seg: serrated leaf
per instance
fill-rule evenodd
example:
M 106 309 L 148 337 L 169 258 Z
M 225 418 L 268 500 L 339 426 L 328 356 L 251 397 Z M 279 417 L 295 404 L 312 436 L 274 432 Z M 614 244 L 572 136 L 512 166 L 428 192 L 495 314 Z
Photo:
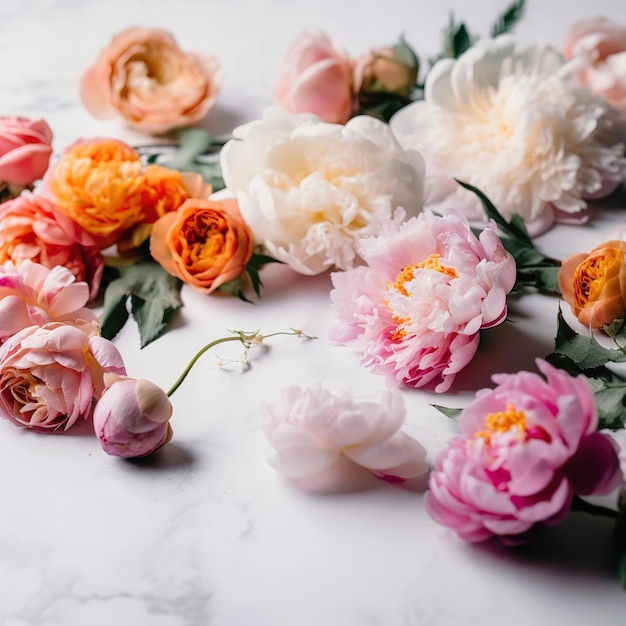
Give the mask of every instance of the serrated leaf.
M 441 406 L 442 405 L 431 404 L 432 407 L 436 409 L 447 417 L 453 419 L 457 418 L 461 413 L 463 409 L 459 408 L 453 408 Z
M 181 281 L 167 273 L 160 265 L 154 262 L 144 262 L 119 269 L 120 277 L 114 280 L 107 286 L 104 296 L 104 308 L 101 325 L 102 336 L 111 340 L 119 332 L 129 318 L 128 306 L 130 301 L 130 310 L 138 325 L 140 336 L 140 344 L 142 348 L 163 334 L 175 310 L 182 305 L 180 298 Z
M 518 0 L 505 9 L 505 10 L 495 21 L 490 30 L 491 37 L 497 37 L 497 36 L 511 31 L 515 24 L 522 18 L 525 6 L 525 0 Z

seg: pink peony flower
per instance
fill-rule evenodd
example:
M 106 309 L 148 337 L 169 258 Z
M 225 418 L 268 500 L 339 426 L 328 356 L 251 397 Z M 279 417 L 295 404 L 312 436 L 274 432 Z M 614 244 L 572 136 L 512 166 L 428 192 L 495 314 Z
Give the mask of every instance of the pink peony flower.
M 596 431 L 598 420 L 591 388 L 584 376 L 574 377 L 539 360 L 538 367 L 545 377 L 529 372 L 496 375 L 492 378 L 498 387 L 478 392 L 475 401 L 463 411 L 458 420 L 461 435 L 453 439 L 437 458 L 437 470 L 431 474 L 425 504 L 430 515 L 438 522 L 454 529 L 461 538 L 475 543 L 497 535 L 507 542 L 524 542 L 532 528 L 542 524 L 554 525 L 566 516 L 574 496 L 607 493 L 619 484 L 620 474 L 616 447 L 610 437 Z
M 269 442 L 277 451 L 268 461 L 274 468 L 290 478 L 301 478 L 316 475 L 334 465 L 342 455 L 379 476 L 388 479 L 406 479 L 422 475 L 428 470 L 425 461 L 426 451 L 418 442 L 400 430 L 405 418 L 405 408 L 400 392 L 385 390 L 377 401 L 356 401 L 347 394 L 339 397 L 320 387 L 313 389 L 305 389 L 296 386 L 283 389 L 279 404 L 265 405 L 263 410 L 264 430 Z
M 276 101 L 290 113 L 313 113 L 326 122 L 343 124 L 351 117 L 353 110 L 352 77 L 352 64 L 349 58 L 334 41 L 322 32 L 303 32 L 287 51 L 280 70 L 275 90 Z
M 172 406 L 165 392 L 152 382 L 145 380 L 138 380 L 125 376 L 109 374 L 104 377 L 107 387 L 95 407 L 93 415 L 94 429 L 104 451 L 110 455 L 128 458 L 140 457 L 150 454 L 170 440 L 172 431 L 169 421 L 172 414 Z
M 29 259 L 50 268 L 63 265 L 74 275 L 77 281 L 85 281 L 89 287 L 89 299 L 95 298 L 98 292 L 104 267 L 104 261 L 99 249 L 92 237 L 70 218 L 59 210 L 47 199 L 39 195 L 26 193 L 0 205 L 0 263 L 10 260 L 16 263 Z
M 52 151 L 52 132 L 45 120 L 33 120 L 23 117 L 2 117 L 0 119 L 0 181 L 26 186 L 41 178 L 47 169 Z
M 80 321 L 75 324 L 53 322 L 40 326 L 30 326 L 13 335 L 0 346 L 0 416 L 24 427 L 36 429 L 69 429 L 77 420 L 90 418 L 94 399 L 98 399 L 104 390 L 104 373 L 109 372 L 124 375 L 125 371 L 121 355 L 111 342 L 99 336 L 97 323 Z
M 606 18 L 596 17 L 578 20 L 568 30 L 562 43 L 561 50 L 566 59 L 580 59 L 584 65 L 578 75 L 578 79 L 583 85 L 587 85 L 593 92 L 602 96 L 622 113 L 626 115 L 626 25 L 620 25 Z
M 77 282 L 74 276 L 67 268 L 60 266 L 51 269 L 29 260 L 25 260 L 17 266 L 9 260 L 0 266 L 0 318 L 2 322 L 0 326 L 0 343 L 8 337 L 29 326 L 42 326 L 52 321 L 69 322 L 84 320 L 90 322 L 97 322 L 97 316 L 84 306 L 89 298 L 89 288 L 85 282 Z
M 456 375 L 470 362 L 479 345 L 479 330 L 500 324 L 506 317 L 506 295 L 515 284 L 516 268 L 514 259 L 503 247 L 492 225 L 484 230 L 478 239 L 473 235 L 466 219 L 454 211 L 440 218 L 427 211 L 401 224 L 403 213 L 398 211 L 395 221 L 389 223 L 379 236 L 361 240 L 360 252 L 367 265 L 331 275 L 334 288 L 330 295 L 338 318 L 330 337 L 337 343 L 353 346 L 363 354 L 362 363 L 375 371 L 412 387 L 434 386 L 435 391 L 444 392 L 450 387 Z

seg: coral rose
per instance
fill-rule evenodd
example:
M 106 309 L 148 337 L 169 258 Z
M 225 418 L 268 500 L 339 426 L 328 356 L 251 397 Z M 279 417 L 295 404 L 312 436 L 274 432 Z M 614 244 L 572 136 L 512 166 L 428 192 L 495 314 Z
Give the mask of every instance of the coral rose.
M 330 293 L 337 319 L 330 336 L 334 342 L 354 347 L 362 354 L 362 363 L 392 381 L 414 387 L 433 387 L 436 392 L 447 391 L 457 375 L 472 359 L 479 345 L 480 331 L 505 321 L 507 310 L 506 296 L 515 284 L 516 266 L 513 257 L 505 250 L 492 225 L 482 231 L 479 238 L 474 237 L 468 222 L 462 215 L 453 212 L 441 217 L 427 211 L 403 223 L 404 214 L 398 209 L 395 222 L 390 220 L 377 236 L 361 240 L 359 245 L 366 265 L 331 275 L 334 288 Z
M 142 131 L 153 134 L 163 133 L 175 127 L 188 126 L 203 118 L 214 104 L 221 85 L 221 72 L 219 63 L 215 57 L 182 52 L 172 34 L 164 30 L 134 27 L 115 35 L 93 65 L 86 70 L 81 79 L 80 92 L 84 104 L 95 117 L 106 119 L 119 115 L 130 125 Z
M 52 321 L 74 322 L 78 320 L 97 321 L 97 316 L 85 306 L 89 298 L 89 286 L 84 282 L 77 282 L 75 277 L 66 267 L 57 266 L 50 269 L 41 264 L 26 259 L 18 265 L 9 261 L 0 265 L 0 318 L 2 322 L 0 329 L 0 343 L 8 337 L 25 328 L 34 325 L 41 326 Z
M 238 278 L 244 271 L 253 251 L 254 244 L 249 230 L 239 211 L 237 201 L 232 199 L 214 201 L 192 199 L 187 201 L 174 213 L 167 213 L 154 224 L 150 244 L 150 251 L 155 260 L 162 265 L 164 269 L 202 293 L 210 293 L 222 285 Z
M 150 454 L 170 440 L 172 431 L 169 421 L 173 411 L 172 406 L 165 392 L 152 382 L 108 373 L 105 377 L 106 389 L 96 404 L 93 414 L 94 429 L 104 451 L 108 454 L 115 456 L 129 458 L 141 457 Z
M 18 197 L 0 205 L 0 263 L 10 260 L 17 264 L 27 259 L 51 268 L 62 266 L 70 270 L 77 280 L 86 282 L 89 287 L 90 299 L 95 298 L 98 292 L 104 267 L 104 261 L 99 248 L 91 236 L 77 223 L 54 206 L 48 199 L 35 194 L 25 193 Z
M 47 169 L 52 151 L 52 132 L 45 120 L 33 120 L 23 117 L 12 117 L 0 116 L 0 182 L 14 187 L 13 195 L 17 195 L 22 188 L 29 186 L 35 181 L 41 178 Z
M 425 461 L 426 451 L 416 440 L 400 430 L 405 418 L 405 406 L 399 391 L 385 390 L 376 401 L 357 401 L 347 393 L 337 396 L 322 388 L 303 389 L 293 386 L 282 391 L 279 403 L 263 406 L 264 431 L 269 441 L 276 451 L 268 462 L 287 477 L 298 478 L 313 476 L 333 466 L 342 455 L 379 476 L 388 479 L 409 479 L 423 474 L 429 469 Z
M 577 76 L 579 81 L 604 98 L 624 114 L 626 114 L 626 26 L 601 17 L 578 20 L 568 30 L 562 43 L 561 50 L 566 59 L 580 59 L 585 65 Z
M 56 164 L 50 168 L 45 179 L 55 204 L 75 221 L 94 238 L 101 249 L 110 246 L 126 231 L 143 220 L 144 214 L 140 192 L 142 164 L 138 153 L 125 143 L 111 139 L 96 139 L 89 141 L 81 141 L 66 150 Z
M 113 344 L 98 335 L 98 324 L 94 322 L 78 322 L 74 324 L 53 322 L 40 326 L 33 326 L 23 329 L 6 340 L 0 347 L 0 416 L 13 421 L 20 426 L 37 429 L 69 429 L 77 420 L 91 418 L 94 399 L 98 400 L 104 389 L 104 374 L 108 372 L 124 376 L 125 370 L 121 356 Z
M 352 78 L 352 62 L 335 42 L 322 32 L 315 31 L 302 33 L 288 50 L 280 69 L 275 89 L 275 100 L 290 113 L 313 113 L 325 122 L 344 123 L 351 117 L 353 111 Z
M 617 319 L 624 319 L 626 315 L 626 241 L 612 240 L 599 245 L 588 254 L 582 253 L 572 255 L 563 261 L 558 276 L 559 285 L 563 297 L 581 323 L 587 327 L 600 329 Z
M 621 477 L 616 445 L 609 436 L 597 431 L 598 420 L 591 388 L 585 376 L 574 377 L 539 360 L 537 365 L 545 378 L 535 373 L 498 374 L 493 377 L 496 387 L 478 392 L 475 400 L 463 410 L 457 421 L 461 433 L 436 458 L 437 471 L 431 473 L 425 503 L 427 510 L 436 521 L 455 530 L 461 538 L 474 543 L 496 535 L 507 542 L 523 542 L 536 526 L 557 524 L 568 513 L 574 496 L 608 493 L 619 484 Z

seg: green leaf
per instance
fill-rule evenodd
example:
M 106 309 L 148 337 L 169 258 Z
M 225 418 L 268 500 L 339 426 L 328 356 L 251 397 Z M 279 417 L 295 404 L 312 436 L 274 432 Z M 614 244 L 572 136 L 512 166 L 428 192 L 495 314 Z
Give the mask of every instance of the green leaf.
M 463 23 L 460 23 L 454 32 L 452 38 L 452 43 L 453 57 L 457 58 L 467 50 L 471 45 L 471 39 L 468 31 Z
M 399 40 L 393 47 L 395 60 L 409 68 L 414 69 L 418 67 L 419 63 L 418 57 L 413 49 L 406 41 L 402 36 Z
M 447 417 L 453 419 L 457 418 L 461 413 L 463 409 L 459 408 L 453 408 L 441 406 L 441 405 L 432 404 L 430 405 L 436 409 Z
M 511 31 L 515 25 L 523 16 L 525 5 L 525 0 L 518 0 L 510 5 L 496 20 L 492 26 L 490 32 L 492 37 L 497 37 L 497 36 Z
M 104 308 L 101 325 L 102 336 L 108 339 L 113 339 L 125 324 L 131 312 L 137 323 L 140 335 L 140 344 L 142 348 L 163 334 L 173 314 L 182 304 L 180 296 L 181 281 L 167 273 L 160 265 L 154 262 L 143 262 L 127 267 L 119 268 L 120 277 L 110 282 L 105 291 L 104 298 Z M 128 307 L 130 302 L 130 313 Z
M 191 171 L 189 168 L 193 166 L 196 158 L 208 151 L 213 142 L 212 136 L 207 132 L 198 128 L 187 128 L 179 131 L 179 144 L 177 149 L 173 156 L 167 160 L 166 166 L 172 169 L 187 171 Z
M 569 326 L 559 309 L 557 333 L 555 340 L 555 352 L 565 355 L 583 370 L 597 368 L 610 362 L 615 363 L 626 363 L 626 352 L 621 349 L 611 349 L 603 347 L 593 336 L 585 336 L 578 333 Z

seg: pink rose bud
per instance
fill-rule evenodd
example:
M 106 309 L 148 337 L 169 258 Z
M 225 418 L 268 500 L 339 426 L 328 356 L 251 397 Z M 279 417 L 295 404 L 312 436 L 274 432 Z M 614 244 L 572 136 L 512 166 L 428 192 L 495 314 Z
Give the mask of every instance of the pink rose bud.
M 150 381 L 115 375 L 106 375 L 105 380 L 107 387 L 96 405 L 93 415 L 94 430 L 105 452 L 114 456 L 129 458 L 147 456 L 169 441 L 172 435 L 172 430 L 169 421 L 173 410 L 167 394 L 159 387 Z

